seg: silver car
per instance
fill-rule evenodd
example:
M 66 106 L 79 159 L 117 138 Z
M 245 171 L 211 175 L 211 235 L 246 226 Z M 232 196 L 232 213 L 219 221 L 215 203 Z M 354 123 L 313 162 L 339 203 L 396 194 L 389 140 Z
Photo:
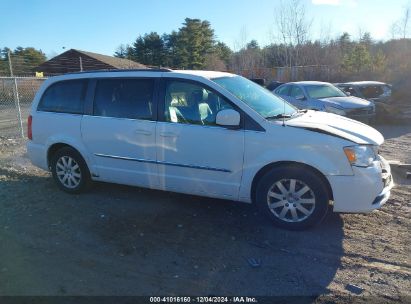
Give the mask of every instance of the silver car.
M 365 122 L 371 122 L 375 116 L 375 104 L 371 101 L 353 96 L 349 96 L 339 89 L 330 83 L 314 81 L 302 81 L 300 82 L 292 82 L 284 84 L 275 89 L 273 93 L 283 98 L 293 105 L 300 109 L 310 109 L 328 112 L 344 116 Z

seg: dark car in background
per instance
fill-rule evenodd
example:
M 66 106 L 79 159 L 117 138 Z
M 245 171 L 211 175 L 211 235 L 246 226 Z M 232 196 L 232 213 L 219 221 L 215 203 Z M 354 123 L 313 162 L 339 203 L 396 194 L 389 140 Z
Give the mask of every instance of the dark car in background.
M 375 114 L 375 104 L 371 101 L 353 96 L 348 96 L 338 88 L 331 84 L 326 82 L 312 81 L 301 81 L 299 82 L 292 82 L 281 85 L 273 91 L 273 93 L 283 98 L 293 105 L 300 109 L 310 109 L 328 112 L 344 116 L 368 123 L 374 120 Z
M 266 87 L 269 91 L 273 91 L 278 87 L 283 84 L 284 84 L 284 82 L 276 81 L 271 81 Z
M 334 85 L 349 95 L 373 101 L 374 102 L 391 103 L 392 85 L 381 82 L 373 81 L 360 81 L 356 82 L 338 83 Z
M 265 86 L 265 79 L 263 78 L 248 78 L 255 83 L 256 83 L 263 87 Z

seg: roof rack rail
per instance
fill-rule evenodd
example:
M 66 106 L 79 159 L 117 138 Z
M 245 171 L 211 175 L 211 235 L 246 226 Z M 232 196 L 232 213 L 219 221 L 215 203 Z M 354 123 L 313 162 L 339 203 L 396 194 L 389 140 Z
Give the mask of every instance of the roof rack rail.
M 170 72 L 174 71 L 172 69 L 164 68 L 152 68 L 148 67 L 150 68 L 134 69 L 113 69 L 95 70 L 91 70 L 75 72 L 65 73 L 67 74 L 61 74 L 64 75 L 82 74 L 91 73 L 95 73 L 114 72 Z
M 174 70 L 170 68 L 167 68 L 159 66 L 147 66 L 148 69 L 152 70 L 156 70 L 166 72 L 171 72 Z

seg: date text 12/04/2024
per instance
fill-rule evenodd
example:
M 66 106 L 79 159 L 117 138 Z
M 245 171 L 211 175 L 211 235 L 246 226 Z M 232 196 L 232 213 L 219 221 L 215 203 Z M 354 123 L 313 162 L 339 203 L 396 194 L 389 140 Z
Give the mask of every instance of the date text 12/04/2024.
M 150 303 L 258 303 L 257 299 L 253 297 L 246 297 L 238 296 L 236 297 L 150 297 Z

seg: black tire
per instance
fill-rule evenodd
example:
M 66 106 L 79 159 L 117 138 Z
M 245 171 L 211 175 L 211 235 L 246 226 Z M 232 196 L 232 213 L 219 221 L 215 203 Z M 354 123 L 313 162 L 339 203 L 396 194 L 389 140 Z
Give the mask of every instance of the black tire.
M 51 158 L 50 164 L 51 168 L 52 175 L 58 187 L 62 190 L 68 193 L 74 194 L 83 192 L 89 187 L 91 183 L 91 179 L 89 170 L 87 165 L 80 153 L 74 149 L 70 147 L 63 147 L 56 152 Z M 71 164 L 73 164 L 71 170 L 67 171 L 61 168 L 63 160 L 71 160 Z M 70 182 L 65 183 L 64 184 L 62 180 L 66 174 L 70 177 Z M 67 173 L 63 173 L 63 177 L 59 179 L 59 176 L 62 176 L 62 169 Z M 74 165 L 76 163 L 77 167 Z M 76 183 L 73 181 L 75 179 Z M 71 186 L 70 188 L 69 183 Z
M 274 168 L 264 175 L 259 181 L 256 190 L 256 204 L 260 211 L 276 226 L 290 230 L 302 230 L 320 223 L 325 217 L 327 213 L 329 202 L 329 197 L 326 185 L 321 177 L 314 171 L 304 167 L 291 165 L 282 167 Z M 284 196 L 283 192 L 288 193 L 289 197 Z M 290 191 L 294 186 L 294 192 Z M 303 193 L 307 189 L 306 186 L 310 189 Z M 269 192 L 274 197 L 269 196 Z M 314 204 L 311 203 L 314 199 Z

